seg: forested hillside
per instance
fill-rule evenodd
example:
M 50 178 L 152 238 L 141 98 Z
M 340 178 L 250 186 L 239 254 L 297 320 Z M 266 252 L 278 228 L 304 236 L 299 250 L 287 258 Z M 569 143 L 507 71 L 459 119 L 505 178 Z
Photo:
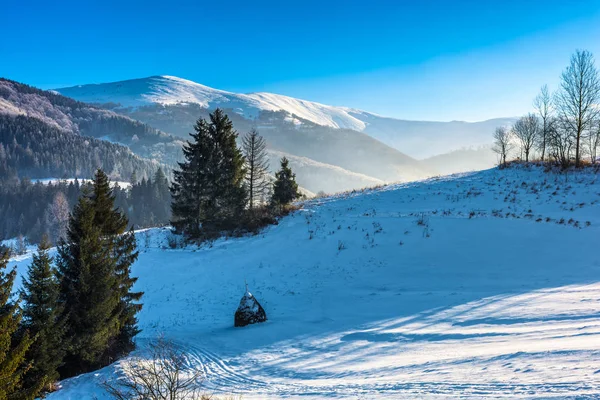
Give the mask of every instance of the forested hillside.
M 80 102 L 51 91 L 44 91 L 10 80 L 0 78 L 0 114 L 16 116 L 21 115 L 37 118 L 47 124 L 67 133 L 93 137 L 127 146 L 136 154 L 142 157 L 155 159 L 163 163 L 172 164 L 179 159 L 182 141 L 140 122 L 104 109 Z
M 133 154 L 127 147 L 93 138 L 73 134 L 60 129 L 34 117 L 21 115 L 0 115 L 0 180 L 5 182 L 21 177 L 37 178 L 58 177 L 91 177 L 97 168 L 102 168 L 113 178 L 128 180 L 134 172 L 140 177 L 150 177 L 159 166 L 157 162 L 143 159 Z

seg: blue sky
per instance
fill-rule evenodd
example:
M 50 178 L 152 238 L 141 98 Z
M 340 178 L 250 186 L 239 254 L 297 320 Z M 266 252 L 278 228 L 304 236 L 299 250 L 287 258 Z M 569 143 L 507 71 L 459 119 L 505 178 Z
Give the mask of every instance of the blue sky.
M 481 120 L 495 117 L 519 115 L 530 110 L 532 98 L 543 83 L 557 87 L 560 73 L 567 64 L 571 53 L 578 48 L 589 49 L 600 61 L 600 0 L 444 1 L 340 1 L 336 0 L 268 1 L 69 1 L 2 0 L 0 34 L 0 76 L 45 88 L 114 81 L 156 75 L 175 75 L 221 89 L 239 92 L 268 91 L 325 103 L 359 108 L 397 118 L 427 120 Z

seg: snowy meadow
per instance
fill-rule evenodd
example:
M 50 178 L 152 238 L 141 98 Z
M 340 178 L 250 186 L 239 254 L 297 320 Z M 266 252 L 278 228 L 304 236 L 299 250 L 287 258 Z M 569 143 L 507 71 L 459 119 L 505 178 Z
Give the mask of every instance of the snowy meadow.
M 142 333 L 137 337 L 140 347 L 162 333 L 185 352 L 189 368 L 203 371 L 205 392 L 217 395 L 241 395 L 244 399 L 287 398 L 441 398 L 451 395 L 465 398 L 600 397 L 600 313 L 600 259 L 597 251 L 600 220 L 600 181 L 592 169 L 568 174 L 545 172 L 537 166 L 516 166 L 350 193 L 304 202 L 302 208 L 256 236 L 218 240 L 208 245 L 171 249 L 169 229 L 140 230 L 137 235 L 140 254 L 132 273 L 139 278 L 135 288 L 144 292 L 144 307 L 139 316 Z M 61 390 L 49 395 L 50 399 L 109 398 L 99 384 L 118 378 L 123 360 L 102 370 L 63 381 Z M 233 315 L 245 288 L 244 281 L 268 313 L 268 322 L 242 328 L 233 328 Z M 25 256 L 14 261 L 22 274 L 30 260 Z

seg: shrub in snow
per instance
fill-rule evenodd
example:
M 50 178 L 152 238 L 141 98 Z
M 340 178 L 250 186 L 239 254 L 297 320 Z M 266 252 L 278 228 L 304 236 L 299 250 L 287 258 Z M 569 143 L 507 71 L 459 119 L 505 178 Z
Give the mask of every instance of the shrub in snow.
M 266 313 L 260 304 L 252 294 L 248 291 L 247 284 L 246 286 L 246 291 L 240 302 L 239 306 L 235 313 L 234 322 L 234 327 L 242 327 L 251 324 L 265 322 L 267 319 Z

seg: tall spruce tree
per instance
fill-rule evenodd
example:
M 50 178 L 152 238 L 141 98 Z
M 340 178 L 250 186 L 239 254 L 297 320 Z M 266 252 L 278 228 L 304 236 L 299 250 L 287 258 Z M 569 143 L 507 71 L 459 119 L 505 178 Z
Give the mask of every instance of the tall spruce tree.
M 273 192 L 271 200 L 274 205 L 282 206 L 290 203 L 299 197 L 298 185 L 295 180 L 295 175 L 292 171 L 289 165 L 289 161 L 285 156 L 281 160 L 281 166 L 279 171 L 275 175 L 276 179 L 273 188 Z
M 57 265 L 61 288 L 60 299 L 65 306 L 64 315 L 68 320 L 65 341 L 68 345 L 64 364 L 60 371 L 63 378 L 90 371 L 106 364 L 110 361 L 104 357 L 120 331 L 120 323 L 118 310 L 120 306 L 120 282 L 116 273 L 117 261 L 113 254 L 113 248 L 104 235 L 103 227 L 96 224 L 94 205 L 86 188 L 74 209 L 70 219 L 66 242 L 62 241 L 58 249 Z
M 22 327 L 36 339 L 27 352 L 27 360 L 31 362 L 32 368 L 25 374 L 23 386 L 38 393 L 42 390 L 48 391 L 59 378 L 58 368 L 63 364 L 64 352 L 63 339 L 66 327 L 63 315 L 63 306 L 59 301 L 60 287 L 55 268 L 51 265 L 53 260 L 48 251 L 51 246 L 49 239 L 44 235 L 39 245 L 37 254 L 33 254 L 33 260 L 27 271 L 27 275 L 23 282 L 22 297 L 24 301 Z
M 248 194 L 248 204 L 250 211 L 263 200 L 266 191 L 270 183 L 267 177 L 269 165 L 267 158 L 266 147 L 266 141 L 254 128 L 244 136 L 242 140 L 242 148 L 246 162 L 246 167 L 245 182 Z
M 174 180 L 171 190 L 173 200 L 172 207 L 172 223 L 176 230 L 191 238 L 197 238 L 203 236 L 212 236 L 226 230 L 232 230 L 236 228 L 244 211 L 246 199 L 246 192 L 243 186 L 244 172 L 244 158 L 236 143 L 237 133 L 227 115 L 218 109 L 209 115 L 209 120 L 199 119 L 194 127 L 195 133 L 190 134 L 193 140 L 187 142 L 183 149 L 185 161 L 179 164 L 180 170 L 174 172 Z
M 94 225 L 100 229 L 103 240 L 108 248 L 115 263 L 115 273 L 118 283 L 119 305 L 115 311 L 119 321 L 119 331 L 117 336 L 111 340 L 106 356 L 110 361 L 134 349 L 133 339 L 139 332 L 136 314 L 141 310 L 142 306 L 139 302 L 143 294 L 142 292 L 133 292 L 132 287 L 138 279 L 131 276 L 131 267 L 138 257 L 136 239 L 132 228 L 127 230 L 128 221 L 126 216 L 114 206 L 115 200 L 110 187 L 110 181 L 104 172 L 99 169 L 95 175 L 91 200 L 94 210 Z
M 0 400 L 13 399 L 32 399 L 35 394 L 23 389 L 22 378 L 30 367 L 25 358 L 26 353 L 33 341 L 27 332 L 21 335 L 17 335 L 22 314 L 18 301 L 11 301 L 13 284 L 17 273 L 14 268 L 7 273 L 6 270 L 9 257 L 8 249 L 0 249 Z

